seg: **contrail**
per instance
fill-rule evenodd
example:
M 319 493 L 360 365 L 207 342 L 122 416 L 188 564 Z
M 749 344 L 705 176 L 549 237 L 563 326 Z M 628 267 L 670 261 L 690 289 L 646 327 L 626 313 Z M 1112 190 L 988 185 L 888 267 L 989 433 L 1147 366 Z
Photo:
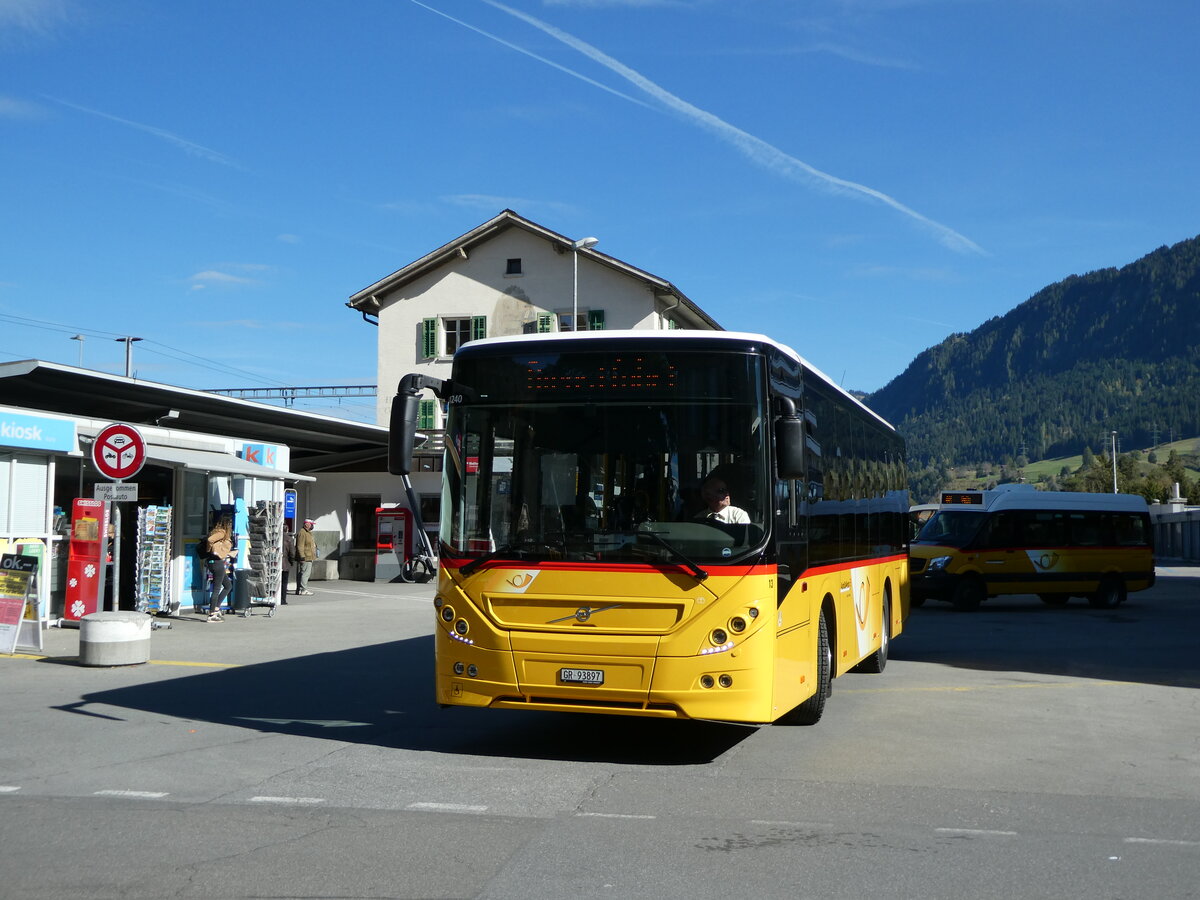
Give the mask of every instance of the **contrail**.
M 650 105 L 588 77 L 481 29 L 416 0 L 411 0 L 414 4 L 515 51 L 521 53 L 591 85 L 644 108 L 653 109 Z
M 216 151 L 187 140 L 162 129 L 125 119 L 103 112 L 72 103 L 55 97 L 42 94 L 44 98 L 66 107 L 140 130 L 173 144 L 191 155 L 197 156 L 208 161 L 236 168 L 241 168 L 226 156 Z
M 920 223 L 934 232 L 942 244 L 957 252 L 986 253 L 983 249 L 962 234 L 925 216 L 876 189 L 823 172 L 675 95 L 591 45 L 532 16 L 493 0 L 481 1 L 538 29 L 607 68 L 675 112 L 732 145 L 755 164 L 797 182 L 818 184 L 836 191 L 867 197 L 887 205 Z M 535 56 L 509 43 L 488 35 L 506 45 L 626 99 L 632 99 L 556 64 Z M 427 9 L 438 12 L 416 0 L 410 0 Z M 475 31 L 479 30 L 460 22 Z

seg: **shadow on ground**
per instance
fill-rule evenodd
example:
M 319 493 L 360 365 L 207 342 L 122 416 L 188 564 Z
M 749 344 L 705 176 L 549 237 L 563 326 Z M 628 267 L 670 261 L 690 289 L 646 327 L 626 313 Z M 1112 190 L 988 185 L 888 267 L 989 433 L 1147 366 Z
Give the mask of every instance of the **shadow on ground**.
M 71 714 L 112 716 L 112 707 L 132 709 L 184 719 L 388 747 L 471 755 L 677 766 L 709 763 L 750 735 L 754 728 L 698 722 L 536 712 L 440 708 L 433 702 L 433 637 L 424 637 L 212 672 L 84 695 L 81 702 L 58 708 Z
M 1111 610 L 1093 609 L 1084 600 L 1074 599 L 1065 607 L 1048 607 L 1035 596 L 991 597 L 975 612 L 957 612 L 948 605 L 932 601 L 911 613 L 903 633 L 891 645 L 891 658 L 982 670 L 1045 674 L 1200 688 L 1200 655 L 1195 648 L 1195 636 L 1200 628 L 1200 578 L 1160 578 L 1153 589 L 1129 595 L 1127 602 Z

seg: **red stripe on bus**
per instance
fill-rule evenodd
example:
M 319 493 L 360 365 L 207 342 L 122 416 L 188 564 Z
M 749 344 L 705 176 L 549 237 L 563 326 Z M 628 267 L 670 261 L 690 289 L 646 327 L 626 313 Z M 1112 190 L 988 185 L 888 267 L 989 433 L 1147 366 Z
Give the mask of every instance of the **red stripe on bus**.
M 665 569 L 686 571 L 686 567 L 673 563 L 655 564 L 637 563 L 615 563 L 511 560 L 496 559 L 485 562 L 482 567 L 519 568 L 553 571 L 659 573 Z M 800 578 L 809 578 L 865 566 L 899 562 L 908 559 L 904 554 L 851 561 L 812 568 L 801 573 Z M 777 575 L 778 566 L 773 564 L 726 565 L 700 564 L 710 575 L 733 576 L 762 575 Z M 441 565 L 448 569 L 458 569 L 473 561 L 469 558 L 455 559 L 442 557 Z

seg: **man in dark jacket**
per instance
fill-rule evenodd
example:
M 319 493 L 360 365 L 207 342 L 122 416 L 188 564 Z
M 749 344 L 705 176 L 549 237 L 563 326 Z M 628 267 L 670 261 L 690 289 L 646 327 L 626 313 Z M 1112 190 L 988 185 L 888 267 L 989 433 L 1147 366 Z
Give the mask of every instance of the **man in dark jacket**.
M 283 532 L 282 543 L 282 553 L 280 587 L 280 605 L 287 605 L 288 586 L 291 564 L 296 554 L 296 547 L 295 542 L 290 531 L 285 528 Z

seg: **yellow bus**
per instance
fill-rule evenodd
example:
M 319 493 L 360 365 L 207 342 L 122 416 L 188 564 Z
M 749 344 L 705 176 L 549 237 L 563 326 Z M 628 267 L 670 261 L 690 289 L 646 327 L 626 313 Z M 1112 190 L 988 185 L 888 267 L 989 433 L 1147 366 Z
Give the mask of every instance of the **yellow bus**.
M 408 475 L 422 393 L 428 388 L 446 404 L 445 453 L 436 596 L 436 701 L 445 705 L 765 723 L 780 719 L 807 725 L 820 719 L 834 678 L 854 668 L 880 673 L 907 614 L 907 493 L 903 443 L 893 428 L 789 349 L 761 335 L 673 330 L 562 333 L 475 340 L 458 349 L 448 381 L 414 373 L 402 379 L 393 405 L 390 470 Z
M 949 602 L 958 610 L 974 610 L 989 596 L 1036 593 L 1047 605 L 1062 606 L 1073 596 L 1086 598 L 1094 608 L 1109 608 L 1125 601 L 1128 592 L 1151 588 L 1155 580 L 1152 531 L 1146 501 L 1138 495 L 1038 491 L 1031 485 L 1005 485 L 995 490 L 944 492 L 937 512 L 928 520 L 910 546 L 912 604 L 919 606 L 928 598 Z

